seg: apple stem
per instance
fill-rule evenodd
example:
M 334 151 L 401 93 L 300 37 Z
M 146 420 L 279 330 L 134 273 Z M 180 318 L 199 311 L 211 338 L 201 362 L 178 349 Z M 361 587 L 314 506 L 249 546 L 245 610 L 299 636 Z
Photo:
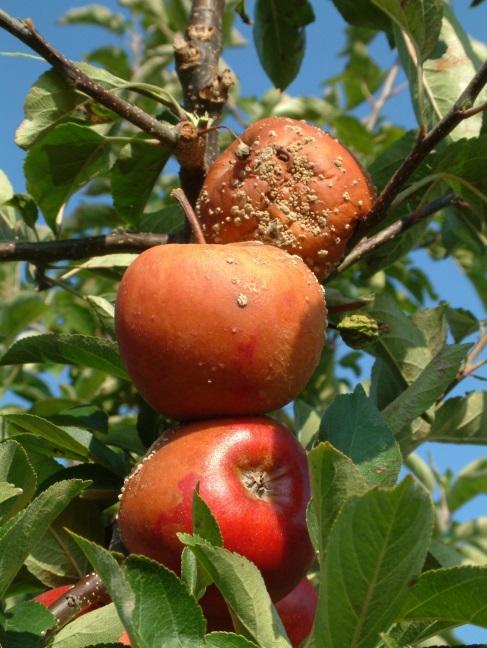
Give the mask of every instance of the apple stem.
M 201 244 L 206 244 L 206 242 L 202 229 L 195 212 L 184 192 L 181 188 L 176 188 L 171 191 L 171 195 L 178 201 L 184 213 L 186 218 L 190 224 L 193 234 L 197 242 Z

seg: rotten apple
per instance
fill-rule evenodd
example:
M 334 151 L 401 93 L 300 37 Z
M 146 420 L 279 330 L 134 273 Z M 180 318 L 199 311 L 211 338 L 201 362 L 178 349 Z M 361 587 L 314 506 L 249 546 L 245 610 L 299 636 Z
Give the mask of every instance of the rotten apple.
M 327 133 L 303 121 L 280 117 L 270 117 L 255 122 L 219 156 L 210 168 L 198 200 L 197 210 L 207 242 L 222 243 L 250 240 L 256 240 L 275 245 L 303 258 L 320 279 L 326 278 L 338 264 L 359 221 L 365 219 L 372 206 L 373 191 L 366 173 L 357 160 L 347 148 Z
M 211 245 L 199 244 L 171 244 L 152 248 L 141 254 L 127 270 L 120 284 L 116 306 L 116 331 L 120 351 L 130 377 L 145 400 L 158 412 L 178 420 L 198 419 L 225 416 L 262 414 L 278 408 L 295 398 L 304 388 L 319 360 L 324 338 L 326 311 L 322 289 L 302 260 L 274 247 L 260 244 Z
M 130 552 L 148 556 L 179 572 L 182 547 L 176 533 L 192 531 L 192 501 L 195 488 L 198 483 L 200 494 L 210 508 L 220 527 L 225 547 L 246 557 L 255 563 L 260 570 L 273 600 L 280 600 L 302 579 L 314 555 L 307 531 L 305 511 L 310 496 L 306 454 L 299 443 L 288 429 L 271 419 L 264 417 L 242 418 L 195 422 L 174 430 L 157 444 L 153 450 L 135 469 L 126 482 L 120 499 L 119 526 L 122 540 Z

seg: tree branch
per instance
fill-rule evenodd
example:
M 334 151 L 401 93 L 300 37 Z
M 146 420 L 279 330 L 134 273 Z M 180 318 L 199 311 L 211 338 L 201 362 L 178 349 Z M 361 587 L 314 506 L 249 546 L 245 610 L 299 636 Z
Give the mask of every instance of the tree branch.
M 78 260 L 90 257 L 114 254 L 122 252 L 130 252 L 137 253 L 154 246 L 167 243 L 168 236 L 164 234 L 140 233 L 132 233 L 116 234 L 112 233 L 107 235 L 101 236 L 40 242 L 8 241 L 0 242 L 0 262 L 26 261 L 35 265 L 44 266 L 55 261 L 66 260 Z
M 57 600 L 49 606 L 49 610 L 56 619 L 56 625 L 48 634 L 49 637 L 78 616 L 84 611 L 89 609 L 92 605 L 97 606 L 101 603 L 107 603 L 109 599 L 108 593 L 101 580 L 94 572 L 85 576 L 79 581 L 69 590 Z
M 231 71 L 227 69 L 219 74 L 218 65 L 222 44 L 222 27 L 225 4 L 224 0 L 193 0 L 187 28 L 184 36 L 177 36 L 174 40 L 174 46 L 177 72 L 183 89 L 186 109 L 202 117 L 207 113 L 213 124 L 218 121 L 228 96 L 228 91 L 235 81 Z M 212 130 L 203 141 L 204 146 L 193 151 L 195 155 L 193 160 L 187 160 L 182 166 L 180 175 L 182 187 L 190 202 L 194 205 L 201 188 L 208 167 L 218 154 L 218 132 Z
M 335 272 L 330 278 L 342 272 L 371 252 L 387 242 L 399 236 L 420 221 L 436 213 L 445 207 L 453 203 L 455 199 L 455 194 L 450 192 L 435 200 L 421 208 L 414 211 L 403 218 L 395 222 L 371 237 L 364 236 L 344 259 L 337 268 Z
M 169 125 L 157 120 L 136 106 L 119 97 L 92 80 L 66 57 L 52 46 L 38 33 L 30 19 L 24 20 L 16 19 L 0 9 L 0 27 L 9 32 L 41 56 L 67 80 L 73 87 L 87 95 L 152 136 L 156 138 L 163 144 L 171 148 L 175 148 L 179 139 L 178 127 Z
M 405 182 L 429 153 L 433 150 L 438 143 L 443 139 L 463 120 L 475 113 L 477 109 L 472 107 L 482 89 L 487 83 L 487 60 L 482 66 L 446 115 L 426 134 L 420 131 L 416 144 L 408 156 L 393 175 L 376 200 L 373 207 L 361 229 L 373 226 L 388 209 L 401 190 Z

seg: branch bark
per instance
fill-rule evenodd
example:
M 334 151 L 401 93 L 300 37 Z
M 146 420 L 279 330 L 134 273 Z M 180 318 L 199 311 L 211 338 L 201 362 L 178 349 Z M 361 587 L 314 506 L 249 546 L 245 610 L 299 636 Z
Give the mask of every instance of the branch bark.
M 330 279 L 347 269 L 352 265 L 377 248 L 402 234 L 421 220 L 433 215 L 445 207 L 453 203 L 455 199 L 455 194 L 450 192 L 426 205 L 422 208 L 414 211 L 403 218 L 393 223 L 370 238 L 366 236 L 359 240 L 356 245 L 340 264 Z
M 39 266 L 45 266 L 56 261 L 67 260 L 78 260 L 95 256 L 109 255 L 124 252 L 130 252 L 137 253 L 154 246 L 167 243 L 169 237 L 164 234 L 142 233 L 113 234 L 75 239 L 69 239 L 39 242 L 10 241 L 0 242 L 0 262 L 26 261 Z
M 49 606 L 49 610 L 56 619 L 56 627 L 48 634 L 49 636 L 54 633 L 74 619 L 82 612 L 91 606 L 109 600 L 108 593 L 101 580 L 94 572 L 84 577 L 56 601 Z
M 178 127 L 169 125 L 157 120 L 136 106 L 108 91 L 99 84 L 93 81 L 65 56 L 46 41 L 37 31 L 31 19 L 23 20 L 16 19 L 0 9 L 0 26 L 40 55 L 68 81 L 73 87 L 87 95 L 152 136 L 156 138 L 163 144 L 171 148 L 175 148 L 179 140 Z
M 228 96 L 228 90 L 235 82 L 230 70 L 226 69 L 219 73 L 218 66 L 222 45 L 222 27 L 225 4 L 224 0 L 193 0 L 187 28 L 184 36 L 177 36 L 174 41 L 174 46 L 177 72 L 183 89 L 186 109 L 202 117 L 206 114 L 212 119 L 212 124 L 217 123 Z M 218 154 L 218 131 L 211 131 L 205 138 L 201 138 L 201 148 L 193 147 L 193 159 L 188 158 L 182 162 L 180 175 L 181 185 L 191 204 L 194 205 L 199 194 L 208 167 Z
M 487 60 L 481 67 L 449 111 L 428 133 L 420 132 L 416 143 L 409 155 L 395 172 L 376 200 L 373 207 L 361 229 L 368 228 L 376 224 L 382 215 L 386 212 L 402 189 L 405 182 L 424 159 L 436 146 L 444 138 L 463 120 L 473 115 L 472 108 L 475 112 L 474 103 L 482 89 L 487 83 Z

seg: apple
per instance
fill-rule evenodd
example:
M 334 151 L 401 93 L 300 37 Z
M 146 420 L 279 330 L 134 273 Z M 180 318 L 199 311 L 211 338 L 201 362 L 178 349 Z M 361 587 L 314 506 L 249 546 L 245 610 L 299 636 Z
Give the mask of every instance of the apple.
M 182 547 L 176 533 L 192 531 L 192 500 L 196 485 L 220 526 L 225 547 L 246 557 L 255 563 L 260 570 L 273 600 L 279 600 L 295 587 L 305 574 L 313 558 L 313 550 L 308 536 L 305 513 L 310 494 L 306 454 L 291 432 L 278 422 L 266 417 L 242 417 L 192 423 L 171 431 L 168 437 L 162 439 L 135 469 L 126 482 L 120 497 L 119 526 L 122 540 L 130 552 L 148 556 L 179 572 Z
M 374 193 L 365 171 L 347 148 L 325 132 L 303 121 L 280 117 L 270 117 L 255 122 L 219 156 L 210 168 L 198 199 L 197 210 L 206 240 L 210 243 L 226 243 L 249 240 L 259 240 L 279 247 L 302 257 L 319 278 L 326 278 L 342 258 L 345 248 L 359 221 L 365 219 L 372 206 Z
M 143 398 L 158 412 L 178 420 L 200 419 L 225 416 L 262 414 L 279 408 L 295 398 L 304 388 L 319 360 L 324 338 L 326 311 L 323 292 L 314 275 L 300 259 L 274 247 L 260 244 L 211 245 L 199 244 L 170 244 L 152 248 L 142 253 L 125 272 L 119 288 L 116 306 L 116 331 L 120 352 L 130 376 Z
M 35 597 L 33 600 L 42 604 L 46 607 L 48 607 L 57 601 L 65 594 L 72 589 L 73 585 L 71 584 L 65 584 L 67 585 L 62 585 L 43 592 Z
M 131 646 L 131 642 L 127 632 L 125 630 L 124 632 L 119 639 L 118 642 L 124 645 Z
M 311 632 L 315 617 L 318 599 L 318 593 L 309 580 L 305 576 L 296 587 L 283 598 L 274 604 L 284 626 L 293 648 L 298 648 L 303 641 Z M 216 596 L 209 590 L 200 602 L 204 611 L 208 626 L 208 631 L 234 631 L 232 620 L 224 600 L 220 595 Z
M 318 599 L 318 595 L 316 590 L 307 578 L 303 578 L 297 586 L 288 594 L 282 599 L 276 603 L 276 608 L 280 616 L 293 648 L 298 648 L 303 640 L 311 633 L 315 617 Z

